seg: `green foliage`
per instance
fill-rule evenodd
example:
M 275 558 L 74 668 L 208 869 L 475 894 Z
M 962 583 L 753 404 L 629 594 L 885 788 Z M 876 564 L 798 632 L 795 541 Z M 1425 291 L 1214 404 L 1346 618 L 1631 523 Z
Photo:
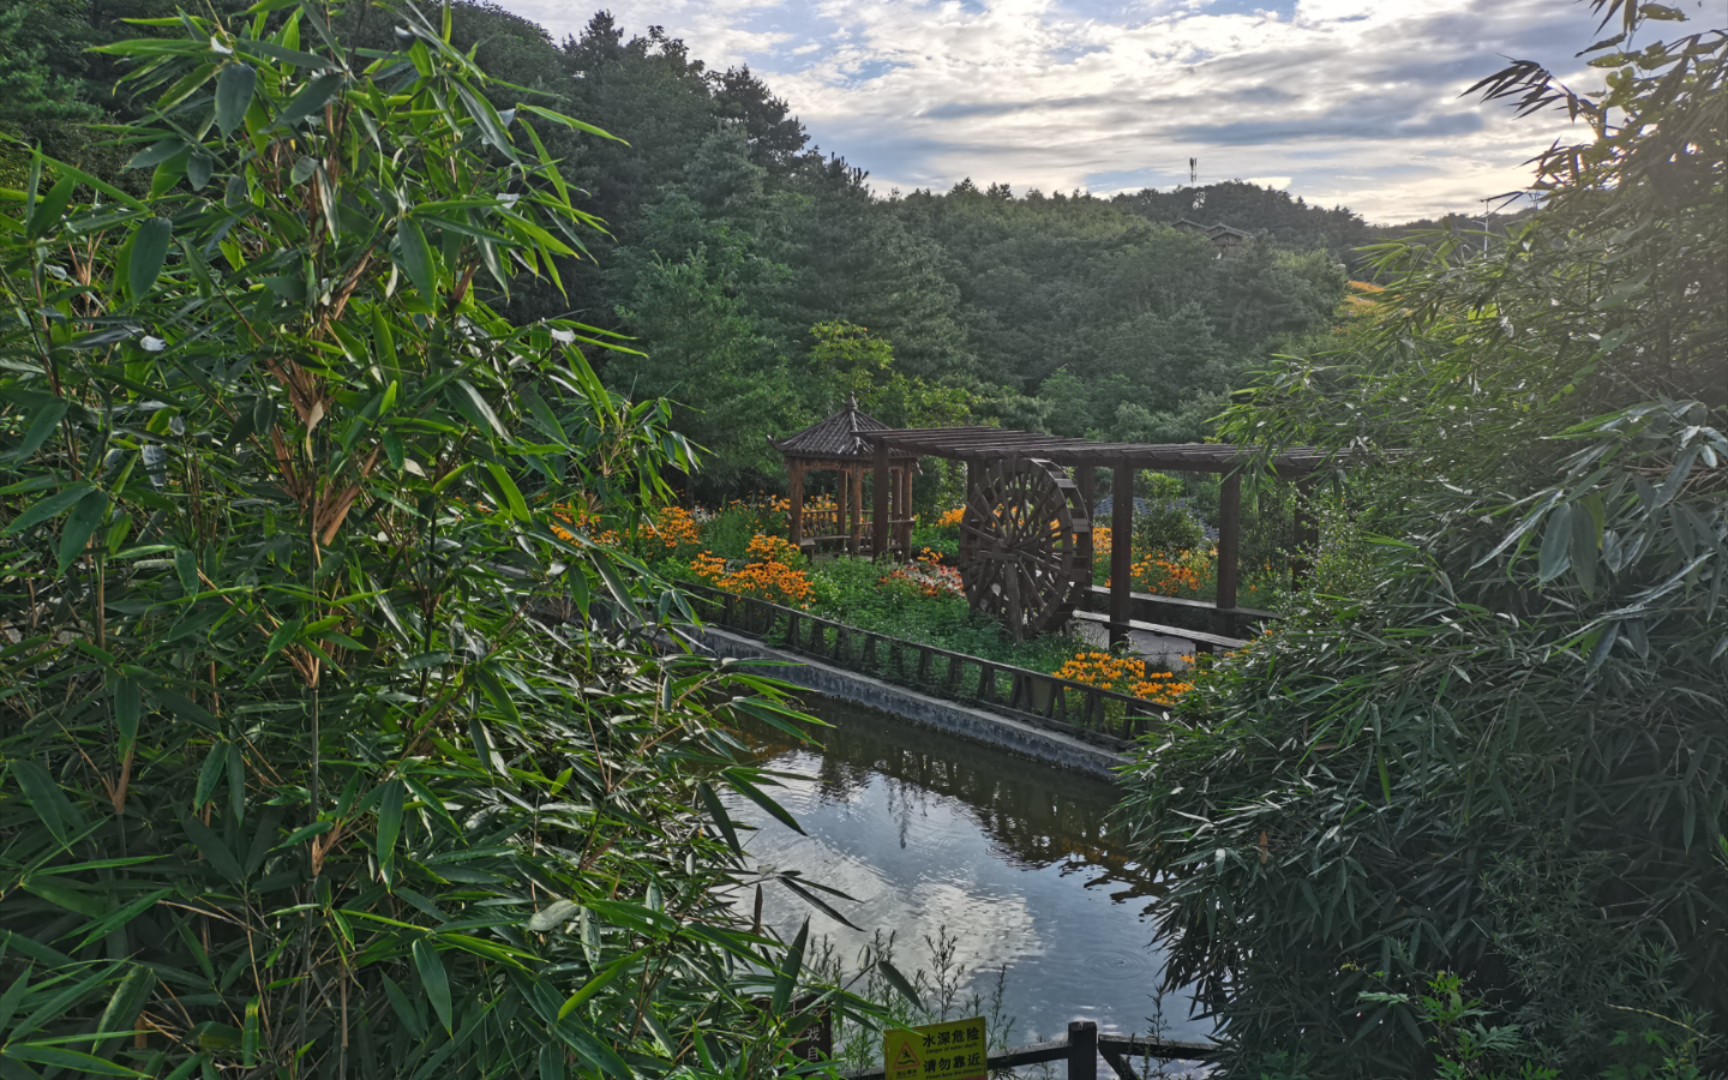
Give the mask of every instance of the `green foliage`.
M 1371 971 L 1404 988 L 1441 969 L 1464 977 L 1528 1043 L 1532 1065 L 1585 1076 L 1613 1067 L 1646 1012 L 1683 1018 L 1702 1031 L 1728 1014 L 1728 879 L 1714 854 L 1728 827 L 1728 630 L 1721 611 L 1728 569 L 1728 311 L 1697 299 L 1728 292 L 1728 215 L 1722 214 L 1726 37 L 1712 32 L 1610 58 L 1609 90 L 1591 99 L 1571 96 L 1533 66 L 1516 65 L 1485 83 L 1491 94 L 1617 120 L 1544 158 L 1539 177 L 1548 205 L 1503 245 L 1484 256 L 1450 236 L 1381 252 L 1393 283 L 1335 350 L 1282 360 L 1232 412 L 1224 431 L 1239 438 L 1354 451 L 1344 513 L 1328 511 L 1321 566 L 1336 595 L 1318 598 L 1189 696 L 1191 728 L 1144 748 L 1127 803 L 1142 850 L 1174 883 L 1159 905 L 1172 985 L 1195 983 L 1226 1027 L 1225 1076 L 1254 1076 L 1280 1055 L 1324 1077 L 1426 1075 L 1435 1049 L 1388 1004 L 1363 1008 Z M 1638 23 L 1667 9 L 1602 0 L 1593 7 Z M 1700 1067 L 1721 1070 L 1728 1047 L 1701 1048 Z
M 963 596 L 929 597 L 909 587 L 884 587 L 883 579 L 888 569 L 870 560 L 850 557 L 822 561 L 813 568 L 811 577 L 815 592 L 813 612 L 866 630 L 1039 671 L 1053 671 L 1085 645 L 1067 634 L 1051 634 L 1016 644 L 997 622 L 973 613 Z
M 570 320 L 515 326 L 493 306 L 531 280 L 550 284 L 598 233 L 543 146 L 552 130 L 587 127 L 529 99 L 501 112 L 490 95 L 509 95 L 412 6 L 388 9 L 389 50 L 348 51 L 313 4 L 269 3 L 244 20 L 188 16 L 153 27 L 168 36 L 108 45 L 150 113 L 117 136 L 148 180 L 141 197 L 40 155 L 0 218 L 0 562 L 0 984 L 0 1073 L 125 1075 L 761 1075 L 775 1070 L 809 1017 L 788 1004 L 809 982 L 801 951 L 749 932 L 725 897 L 752 883 L 716 788 L 768 800 L 730 731 L 734 710 L 792 719 L 775 686 L 684 654 L 654 655 L 644 612 L 676 613 L 678 600 L 628 561 L 550 531 L 551 506 L 651 507 L 669 494 L 660 471 L 694 464 L 663 403 L 633 404 L 606 390 L 575 344 L 600 348 L 607 336 Z M 857 1002 L 817 987 L 840 1010 Z
M 894 428 L 957 426 L 970 419 L 970 395 L 958 386 L 932 383 L 897 370 L 892 344 L 863 327 L 845 322 L 821 322 L 811 328 L 812 345 L 807 371 L 800 379 L 813 412 L 821 416 L 855 395 L 864 411 Z
M 83 85 L 74 75 L 55 71 L 48 63 L 49 54 L 75 54 L 78 27 L 61 4 L 34 1 L 10 4 L 0 12 L 0 134 L 20 140 L 24 146 L 36 144 L 61 157 L 84 156 L 88 140 L 82 128 L 103 118 L 100 110 L 83 96 Z M 21 185 L 28 173 L 29 154 L 21 145 L 0 143 L 0 185 Z
M 887 341 L 873 336 L 866 328 L 845 322 L 828 321 L 816 324 L 809 332 L 813 342 L 809 355 L 810 380 L 821 389 L 822 396 L 833 398 L 837 392 L 839 401 L 854 395 L 869 395 L 877 383 L 890 375 L 894 360 L 892 345 Z
M 1159 473 L 1141 473 L 1136 480 L 1136 498 L 1147 503 L 1142 507 L 1138 506 L 1134 522 L 1133 544 L 1136 552 L 1173 555 L 1199 548 L 1205 541 L 1204 530 L 1187 504 L 1183 482 L 1178 478 Z
M 745 558 L 749 544 L 756 536 L 786 536 L 787 530 L 785 514 L 774 510 L 760 502 L 735 501 L 718 511 L 702 523 L 702 548 L 724 559 L 733 560 Z

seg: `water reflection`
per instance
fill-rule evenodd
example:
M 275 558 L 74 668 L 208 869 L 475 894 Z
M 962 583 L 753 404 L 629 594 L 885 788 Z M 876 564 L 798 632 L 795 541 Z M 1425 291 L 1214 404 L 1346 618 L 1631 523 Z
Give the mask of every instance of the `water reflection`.
M 857 903 L 836 906 L 864 932 L 854 931 L 778 891 L 765 897 L 765 918 L 786 933 L 807 917 L 849 957 L 878 929 L 897 931 L 901 959 L 915 965 L 929 962 L 925 941 L 943 927 L 960 937 L 957 958 L 975 973 L 1008 967 L 1006 1009 L 1017 1021 L 1017 1041 L 1059 1033 L 1071 1019 L 1095 1019 L 1108 1031 L 1147 1032 L 1160 1007 L 1153 990 L 1162 959 L 1149 947 L 1152 928 L 1145 910 L 1158 885 L 1123 854 L 1108 814 L 1116 796 L 1113 785 L 866 711 L 817 700 L 807 705 L 836 727 L 823 733 L 824 750 L 802 747 L 774 732 L 759 733 L 761 755 L 774 769 L 790 775 L 778 796 L 808 833 L 801 837 L 746 802 L 733 808 L 740 819 L 758 827 L 747 846 L 761 864 L 796 870 L 853 896 Z M 1187 1019 L 1188 1000 L 1163 1002 L 1164 1032 L 1175 1037 L 1201 1037 L 1208 1028 Z

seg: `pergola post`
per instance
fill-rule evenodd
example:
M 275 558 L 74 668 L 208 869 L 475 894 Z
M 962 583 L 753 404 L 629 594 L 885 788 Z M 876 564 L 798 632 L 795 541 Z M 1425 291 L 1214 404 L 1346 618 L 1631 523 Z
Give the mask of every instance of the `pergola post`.
M 1074 476 L 1089 520 L 1092 514 L 1095 503 L 1096 487 L 1096 468 L 1091 465 L 1080 465 L 1075 467 Z M 1092 567 L 1095 554 L 1095 537 L 1096 525 L 1093 531 L 1080 538 L 1079 547 L 1088 570 Z
M 1224 479 L 1221 490 L 1219 524 L 1216 606 L 1221 612 L 1236 608 L 1239 582 L 1239 555 L 1241 524 L 1241 477 L 1239 472 L 1233 472 Z M 1223 616 L 1226 622 L 1233 621 L 1231 616 Z
M 1132 605 L 1132 537 L 1134 514 L 1134 478 L 1136 470 L 1132 466 L 1120 465 L 1115 468 L 1112 513 L 1112 531 L 1109 634 L 1111 646 L 1128 642 Z
M 873 509 L 871 552 L 873 557 L 879 558 L 888 550 L 891 507 L 890 449 L 886 441 L 878 441 L 874 448 Z
M 909 558 L 912 554 L 910 550 L 913 527 L 913 478 L 915 461 L 907 461 L 902 464 L 900 475 L 900 510 L 901 524 L 899 528 L 899 544 L 904 555 Z
M 1295 500 L 1293 549 L 1290 564 L 1293 583 L 1298 585 L 1308 583 L 1313 576 L 1315 555 L 1319 537 L 1317 520 L 1311 505 L 1315 487 L 1313 477 L 1305 478 L 1297 484 Z
M 789 534 L 791 543 L 795 546 L 801 546 L 803 529 L 804 489 L 804 466 L 802 462 L 794 462 L 789 464 Z

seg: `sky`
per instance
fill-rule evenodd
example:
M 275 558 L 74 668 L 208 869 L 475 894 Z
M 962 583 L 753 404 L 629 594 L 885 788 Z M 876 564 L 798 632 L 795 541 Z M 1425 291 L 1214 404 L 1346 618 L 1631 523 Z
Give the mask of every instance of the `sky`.
M 1530 159 L 1565 129 L 1562 117 L 1516 120 L 1510 108 L 1459 97 L 1468 86 L 1512 57 L 1537 59 L 1577 88 L 1594 88 L 1601 78 L 1574 55 L 1595 40 L 1596 21 L 1579 0 L 603 0 L 629 34 L 660 24 L 713 68 L 747 65 L 790 105 L 817 145 L 868 171 L 876 191 L 945 190 L 958 181 L 1101 194 L 1186 184 L 1192 156 L 1200 184 L 1238 178 L 1284 189 L 1322 206 L 1345 205 L 1374 222 L 1398 222 L 1453 211 L 1480 212 L 1483 199 L 1526 187 Z M 501 6 L 542 24 L 557 40 L 579 31 L 602 0 L 501 0 Z M 1690 11 L 1718 8 L 1724 0 L 1681 0 Z

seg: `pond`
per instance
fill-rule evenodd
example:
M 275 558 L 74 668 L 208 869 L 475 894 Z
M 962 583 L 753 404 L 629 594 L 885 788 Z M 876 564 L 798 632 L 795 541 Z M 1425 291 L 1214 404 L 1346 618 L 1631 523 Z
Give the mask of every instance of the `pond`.
M 1162 957 L 1149 945 L 1154 931 L 1146 908 L 1159 885 L 1126 857 L 1108 815 L 1117 794 L 1111 782 L 1063 770 L 868 710 L 814 698 L 805 707 L 834 726 L 821 732 L 823 749 L 799 745 L 777 734 L 760 735 L 759 754 L 769 768 L 793 775 L 775 795 L 807 831 L 802 837 L 748 802 L 734 801 L 728 811 L 758 830 L 746 841 L 751 857 L 763 866 L 796 870 L 853 898 L 832 904 L 860 929 L 854 930 L 822 914 L 781 888 L 764 890 L 764 921 L 789 939 L 809 916 L 812 936 L 827 935 L 843 958 L 854 958 L 877 930 L 896 933 L 895 963 L 904 972 L 933 965 L 931 944 L 945 933 L 955 939 L 953 961 L 965 967 L 964 989 L 988 998 L 1002 970 L 1002 1016 L 1013 1019 L 1012 1042 L 1020 1044 L 1063 1035 L 1070 1020 L 1092 1019 L 1105 1031 L 1203 1040 L 1211 1024 L 1189 1018 L 1191 998 L 1155 995 Z

